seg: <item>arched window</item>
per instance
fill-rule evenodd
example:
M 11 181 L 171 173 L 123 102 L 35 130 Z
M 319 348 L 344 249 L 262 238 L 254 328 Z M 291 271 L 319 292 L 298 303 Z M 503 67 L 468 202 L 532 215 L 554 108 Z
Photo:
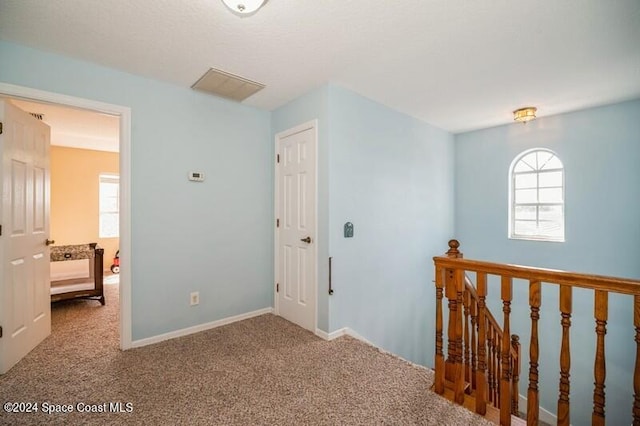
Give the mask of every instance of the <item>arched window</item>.
M 514 159 L 510 167 L 509 238 L 548 241 L 564 241 L 564 168 L 560 159 L 550 150 L 537 148 L 523 152 Z

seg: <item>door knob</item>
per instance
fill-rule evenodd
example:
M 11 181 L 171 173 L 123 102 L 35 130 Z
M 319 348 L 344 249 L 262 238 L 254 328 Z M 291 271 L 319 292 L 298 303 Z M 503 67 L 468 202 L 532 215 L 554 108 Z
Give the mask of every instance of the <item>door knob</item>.
M 55 240 L 51 240 L 47 239 L 45 241 L 45 245 L 48 246 L 53 245 L 51 244 L 55 244 Z
M 300 240 L 303 242 L 305 242 L 309 244 L 311 243 L 311 238 L 312 237 L 308 236 L 307 237 Z

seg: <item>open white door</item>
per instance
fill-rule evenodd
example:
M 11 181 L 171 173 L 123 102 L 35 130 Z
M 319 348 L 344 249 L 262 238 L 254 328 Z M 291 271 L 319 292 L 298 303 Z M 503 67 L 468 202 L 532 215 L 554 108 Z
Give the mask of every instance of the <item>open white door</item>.
M 0 326 L 2 330 L 0 341 L 0 375 L 5 373 L 50 334 L 51 326 L 49 264 L 50 260 L 49 239 L 50 177 L 49 147 L 50 143 L 50 130 L 48 126 L 15 106 L 7 100 L 0 99 L 0 120 L 2 127 L 0 138 L 0 176 L 2 196 L 0 203 L 1 234 L 0 239 L 0 260 L 2 264 L 0 286 Z
M 278 156 L 278 164 L 276 170 L 276 213 L 278 218 L 276 237 L 277 252 L 276 257 L 276 278 L 277 282 L 276 309 L 277 314 L 313 332 L 316 328 L 316 234 L 316 198 L 317 190 L 316 167 L 317 143 L 315 126 L 311 122 L 277 135 L 276 147 Z

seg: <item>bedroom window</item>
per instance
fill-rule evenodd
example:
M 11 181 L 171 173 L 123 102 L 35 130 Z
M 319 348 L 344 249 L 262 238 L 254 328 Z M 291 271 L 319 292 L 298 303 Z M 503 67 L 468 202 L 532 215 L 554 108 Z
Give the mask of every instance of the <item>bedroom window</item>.
M 532 149 L 522 153 L 515 158 L 511 165 L 509 187 L 509 238 L 530 240 L 563 242 L 565 240 L 564 229 L 564 168 L 561 161 L 554 152 L 546 149 Z
M 119 237 L 119 176 L 110 174 L 100 174 L 99 179 L 99 238 L 115 238 Z

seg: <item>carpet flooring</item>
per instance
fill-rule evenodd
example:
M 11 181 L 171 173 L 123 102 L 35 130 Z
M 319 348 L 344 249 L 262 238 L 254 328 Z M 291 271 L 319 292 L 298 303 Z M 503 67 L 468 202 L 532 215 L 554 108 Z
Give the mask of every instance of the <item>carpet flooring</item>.
M 0 410 L 0 424 L 151 425 L 490 425 L 486 420 L 440 397 L 429 390 L 433 379 L 433 371 L 409 363 L 352 338 L 344 337 L 327 342 L 279 317 L 269 314 L 188 336 L 124 352 L 119 350 L 117 285 L 106 285 L 107 305 L 103 307 L 96 301 L 73 301 L 55 304 L 52 308 L 52 334 L 4 376 L 0 376 L 0 402 L 38 403 L 38 413 L 7 413 Z M 59 409 L 71 405 L 71 413 L 44 413 L 43 410 Z M 79 412 L 88 409 L 108 412 Z

